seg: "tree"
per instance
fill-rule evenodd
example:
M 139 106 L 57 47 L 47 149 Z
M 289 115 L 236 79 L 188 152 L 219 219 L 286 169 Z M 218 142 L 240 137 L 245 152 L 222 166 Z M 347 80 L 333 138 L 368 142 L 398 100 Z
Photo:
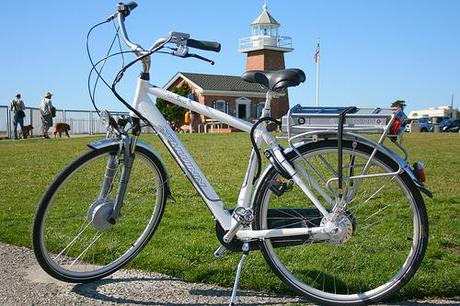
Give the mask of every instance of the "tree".
M 398 107 L 402 109 L 400 110 L 404 110 L 404 109 L 406 106 L 406 102 L 403 100 L 398 100 L 394 101 L 391 105 L 391 107 Z
M 178 125 L 182 125 L 184 118 L 184 116 L 187 110 L 183 108 L 160 98 L 157 98 L 156 105 L 167 121 L 171 123 L 177 123 Z M 187 97 L 191 93 L 191 89 L 188 85 L 184 84 L 179 87 L 174 89 L 173 92 L 181 96 Z

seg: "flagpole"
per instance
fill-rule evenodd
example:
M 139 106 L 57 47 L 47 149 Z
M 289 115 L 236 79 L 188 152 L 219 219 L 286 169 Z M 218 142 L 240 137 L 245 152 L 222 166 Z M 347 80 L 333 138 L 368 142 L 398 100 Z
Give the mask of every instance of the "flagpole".
M 315 55 L 316 69 L 316 107 L 319 107 L 319 84 L 320 66 L 320 40 L 318 37 L 317 42 L 317 47 Z

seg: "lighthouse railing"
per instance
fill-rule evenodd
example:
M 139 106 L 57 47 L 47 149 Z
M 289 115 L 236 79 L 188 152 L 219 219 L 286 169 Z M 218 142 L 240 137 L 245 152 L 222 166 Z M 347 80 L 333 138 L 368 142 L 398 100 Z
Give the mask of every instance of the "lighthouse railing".
M 239 50 L 245 50 L 253 48 L 270 47 L 284 48 L 288 48 L 288 49 L 292 48 L 292 38 L 287 36 L 277 36 L 261 35 L 257 35 L 259 36 L 254 36 L 242 38 L 239 41 Z

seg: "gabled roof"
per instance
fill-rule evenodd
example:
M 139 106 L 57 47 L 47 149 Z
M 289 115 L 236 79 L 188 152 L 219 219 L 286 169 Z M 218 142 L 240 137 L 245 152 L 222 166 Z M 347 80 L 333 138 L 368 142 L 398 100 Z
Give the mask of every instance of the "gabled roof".
M 259 84 L 251 83 L 246 82 L 238 76 L 205 74 L 182 72 L 178 72 L 165 86 L 165 88 L 169 88 L 180 77 L 198 87 L 204 92 L 209 91 L 235 92 L 246 93 L 264 93 L 264 91 Z
M 280 26 L 280 25 L 272 15 L 268 12 L 268 8 L 266 4 L 263 7 L 263 12 L 253 21 L 251 25 L 253 26 L 256 25 L 269 25 Z

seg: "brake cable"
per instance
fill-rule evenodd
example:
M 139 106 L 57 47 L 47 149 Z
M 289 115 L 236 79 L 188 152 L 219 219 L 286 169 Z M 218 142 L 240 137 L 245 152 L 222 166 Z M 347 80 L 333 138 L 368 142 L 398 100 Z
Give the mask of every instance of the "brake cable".
M 161 45 L 136 58 L 136 59 L 129 63 L 120 70 L 114 80 L 111 87 L 111 90 L 118 100 L 121 102 L 140 119 L 146 124 L 154 128 L 146 118 L 137 110 L 132 107 L 124 98 L 120 96 L 116 90 L 116 85 L 120 82 L 123 77 L 126 70 L 139 61 L 151 55 L 157 51 L 163 48 L 163 46 L 171 41 L 171 38 L 167 40 Z
M 258 120 L 252 127 L 250 133 L 250 138 L 257 160 L 257 171 L 255 177 L 254 175 L 253 183 L 255 183 L 259 177 L 261 172 L 261 159 L 260 150 L 254 138 L 254 133 L 260 123 L 268 121 L 275 123 L 277 126 L 281 127 L 281 122 L 272 117 L 263 117 Z

